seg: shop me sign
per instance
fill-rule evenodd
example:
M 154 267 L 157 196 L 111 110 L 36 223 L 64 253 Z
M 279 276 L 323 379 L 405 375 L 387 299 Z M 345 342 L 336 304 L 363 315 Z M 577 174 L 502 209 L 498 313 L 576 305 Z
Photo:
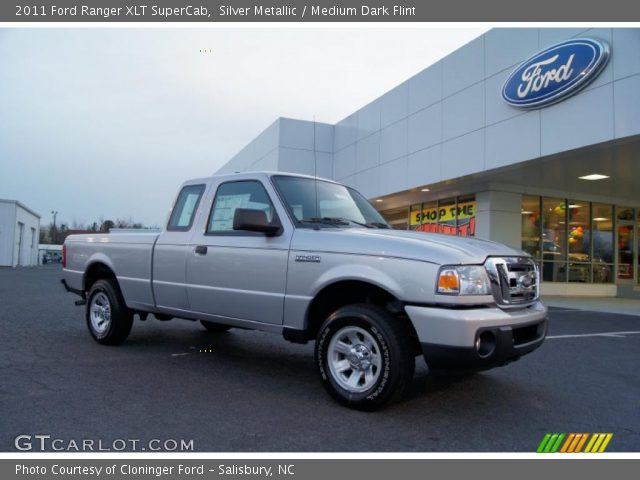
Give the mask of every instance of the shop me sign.
M 558 102 L 576 93 L 594 80 L 607 64 L 610 52 L 608 44 L 600 40 L 589 38 L 576 38 L 553 45 L 529 58 L 514 70 L 507 79 L 502 88 L 502 96 L 504 101 L 511 106 L 525 109 L 538 108 Z
M 456 205 L 435 207 L 426 207 L 421 210 L 411 212 L 411 227 L 413 230 L 425 232 L 464 236 L 474 236 L 476 227 L 476 201 L 469 201 L 467 202 L 461 202 Z

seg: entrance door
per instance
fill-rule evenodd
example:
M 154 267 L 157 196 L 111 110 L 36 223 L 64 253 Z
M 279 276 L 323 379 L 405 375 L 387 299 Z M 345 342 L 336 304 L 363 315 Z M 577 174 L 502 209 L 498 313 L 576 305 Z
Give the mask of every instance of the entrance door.
M 24 232 L 24 225 L 22 222 L 18 222 L 19 231 L 18 234 L 18 249 L 17 264 L 18 266 L 22 265 L 22 248 Z
M 617 258 L 618 267 L 617 276 L 618 281 L 625 282 L 630 282 L 634 280 L 634 265 L 636 261 L 635 248 L 635 225 L 632 223 L 619 223 L 616 230 Z

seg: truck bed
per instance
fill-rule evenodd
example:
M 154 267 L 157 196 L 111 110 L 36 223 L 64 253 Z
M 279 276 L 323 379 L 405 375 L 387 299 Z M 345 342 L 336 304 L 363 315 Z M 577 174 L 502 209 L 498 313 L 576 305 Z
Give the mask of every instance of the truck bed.
M 98 262 L 104 263 L 117 273 L 117 278 L 128 307 L 132 308 L 153 307 L 154 305 L 151 283 L 153 246 L 160 233 L 149 233 L 87 234 L 70 236 L 65 240 L 66 250 L 66 257 L 65 276 L 69 287 L 80 290 L 84 289 L 83 279 L 85 271 L 90 272 L 91 264 Z

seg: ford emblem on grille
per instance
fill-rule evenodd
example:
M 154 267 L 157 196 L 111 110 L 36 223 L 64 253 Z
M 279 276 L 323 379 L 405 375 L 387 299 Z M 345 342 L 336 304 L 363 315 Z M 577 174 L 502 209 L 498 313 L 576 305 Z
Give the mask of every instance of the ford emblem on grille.
M 491 284 L 493 297 L 496 303 L 503 308 L 516 307 L 521 307 L 531 303 L 537 300 L 539 294 L 538 285 L 538 270 L 534 260 L 527 257 L 489 257 L 485 263 L 485 267 L 489 276 Z
M 533 272 L 530 272 L 526 274 L 521 276 L 517 279 L 517 286 L 524 290 L 529 290 L 535 283 L 535 277 L 533 276 Z

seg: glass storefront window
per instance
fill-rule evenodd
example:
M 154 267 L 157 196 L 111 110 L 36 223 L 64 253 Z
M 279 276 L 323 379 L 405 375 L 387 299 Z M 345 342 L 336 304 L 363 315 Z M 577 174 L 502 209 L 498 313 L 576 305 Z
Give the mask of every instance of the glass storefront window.
M 537 259 L 541 259 L 540 244 L 540 237 L 541 233 L 540 196 L 535 196 L 523 195 L 521 212 L 522 216 L 522 249 Z
M 462 236 L 475 236 L 476 224 L 476 206 L 475 195 L 441 200 L 412 205 L 404 210 L 409 219 L 408 227 L 412 230 Z M 389 221 L 389 210 L 380 213 Z
M 439 233 L 444 233 L 450 235 L 456 235 L 457 229 L 456 201 L 455 197 L 450 199 L 446 199 L 438 201 L 438 229 Z
M 566 281 L 566 233 L 567 203 L 565 199 L 551 198 L 544 197 L 542 201 L 542 215 L 543 221 L 542 236 L 543 280 L 548 281 Z
M 566 263 L 562 262 L 552 261 L 547 262 L 542 262 L 542 270 L 541 274 L 544 281 L 549 282 L 566 282 Z
M 634 241 L 634 224 L 619 224 L 617 228 L 618 266 L 618 280 L 632 280 L 634 277 L 634 264 L 633 249 Z
M 592 267 L 590 263 L 568 263 L 568 282 L 591 283 L 591 273 Z
M 380 212 L 383 217 L 394 229 L 407 230 L 408 226 L 408 212 L 406 207 L 402 207 L 400 208 L 392 209 Z
M 616 216 L 618 220 L 623 221 L 628 221 L 633 222 L 634 220 L 634 208 L 616 206 Z
M 623 207 L 577 200 L 522 195 L 521 211 L 522 249 L 541 262 L 542 280 L 556 282 L 611 283 L 617 280 L 629 281 L 637 278 L 640 284 L 640 274 L 636 275 L 635 269 L 640 269 L 640 220 L 636 222 L 637 210 L 631 207 Z
M 423 222 L 423 211 L 422 204 L 415 204 L 410 206 L 410 228 L 413 230 L 419 230 L 420 226 Z
M 476 210 L 475 195 L 471 195 L 464 197 L 459 197 L 457 204 L 457 234 L 461 236 L 475 236 Z
M 569 200 L 567 206 L 567 218 L 568 222 L 567 235 L 568 259 L 569 263 L 568 278 L 569 282 L 581 282 L 583 283 L 591 281 L 591 249 L 590 206 L 589 202 L 573 200 Z
M 613 265 L 599 262 L 594 258 L 593 269 L 593 283 L 612 283 L 614 280 L 613 272 L 614 270 Z
M 542 202 L 543 218 L 543 230 L 542 234 L 543 242 L 542 248 L 544 260 L 563 260 L 566 252 L 566 215 L 567 203 L 565 199 L 549 198 L 544 197 Z
M 612 264 L 614 259 L 613 226 L 613 209 L 612 205 L 593 203 L 592 208 L 593 234 L 593 258 L 594 262 Z
M 591 240 L 590 217 L 590 207 L 589 202 L 570 200 L 567 207 L 568 219 L 568 234 L 567 238 L 569 257 L 569 261 L 580 262 L 590 262 L 591 252 L 590 244 Z
M 617 280 L 629 281 L 634 279 L 634 265 L 635 261 L 634 257 L 635 245 L 635 212 L 634 208 L 620 206 L 616 206 L 616 212 L 617 224 L 616 229 L 617 263 Z

